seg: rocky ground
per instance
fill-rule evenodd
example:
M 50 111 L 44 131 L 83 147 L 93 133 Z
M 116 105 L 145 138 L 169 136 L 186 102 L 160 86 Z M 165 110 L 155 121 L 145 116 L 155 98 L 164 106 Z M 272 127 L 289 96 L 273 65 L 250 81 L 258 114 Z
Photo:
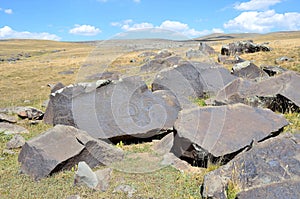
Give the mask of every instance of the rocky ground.
M 42 187 L 52 180 L 60 182 L 69 179 L 68 185 L 53 185 L 54 189 L 63 189 L 58 197 L 97 198 L 101 197 L 118 198 L 124 197 L 137 198 L 196 198 L 294 198 L 300 198 L 299 119 L 300 96 L 298 90 L 300 86 L 300 76 L 294 68 L 299 69 L 299 58 L 286 53 L 266 63 L 275 63 L 271 65 L 258 64 L 261 60 L 256 61 L 248 58 L 252 56 L 261 56 L 270 57 L 277 52 L 275 48 L 278 44 L 273 40 L 259 44 L 249 40 L 217 42 L 152 40 L 132 40 L 128 41 L 110 40 L 110 41 L 75 44 L 64 44 L 64 50 L 50 50 L 50 56 L 56 53 L 68 53 L 72 49 L 77 52 L 73 45 L 86 45 L 85 52 L 93 46 L 97 46 L 81 64 L 80 68 L 65 66 L 63 70 L 55 69 L 54 79 L 73 77 L 75 83 L 69 85 L 67 81 L 47 82 L 51 89 L 48 99 L 45 103 L 37 103 L 31 98 L 13 106 L 7 106 L 7 98 L 0 109 L 1 161 L 9 167 L 2 166 L 0 193 L 5 198 L 19 198 L 23 189 L 35 190 L 37 183 Z M 1 61 L 4 68 L 11 63 L 15 67 L 33 58 L 25 51 L 26 56 L 12 62 L 6 58 Z M 147 182 L 142 186 L 136 184 L 141 179 L 151 179 L 154 185 L 146 192 Z M 56 196 L 46 191 L 35 193 L 46 197 Z M 16 192 L 5 189 L 7 185 L 14 187 Z M 160 177 L 163 183 L 158 183 L 154 176 Z M 26 182 L 24 186 L 16 186 L 22 181 Z M 299 54 L 299 46 L 292 49 Z M 11 180 L 10 175 L 16 176 L 16 181 Z M 38 71 L 42 66 L 36 65 Z M 169 186 L 175 188 L 167 190 Z M 39 61 L 46 58 L 40 57 Z

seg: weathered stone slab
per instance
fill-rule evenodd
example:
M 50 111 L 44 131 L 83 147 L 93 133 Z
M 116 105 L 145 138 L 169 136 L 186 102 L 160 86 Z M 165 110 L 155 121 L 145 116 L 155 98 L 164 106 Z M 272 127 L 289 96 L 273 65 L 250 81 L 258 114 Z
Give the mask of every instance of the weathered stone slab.
M 270 76 L 273 76 L 281 74 L 288 71 L 288 70 L 279 66 L 265 66 L 261 68 Z
M 166 129 L 174 125 L 177 107 L 171 108 L 162 97 L 155 96 L 147 87 L 145 83 L 138 77 L 131 77 L 116 81 L 104 81 L 88 84 L 79 84 L 66 87 L 51 94 L 52 117 L 46 110 L 45 122 L 56 125 L 59 124 L 70 125 L 86 131 L 93 137 L 103 139 L 121 137 L 127 135 L 138 137 L 150 137 L 159 133 L 162 129 Z
M 13 149 L 20 148 L 25 144 L 25 140 L 21 135 L 17 134 L 10 140 L 10 141 L 6 143 L 6 148 L 9 149 Z
M 18 107 L 14 107 L 2 108 L 0 109 L 0 113 L 11 114 L 16 114 L 21 118 L 23 119 L 38 120 L 42 119 L 44 114 L 43 111 L 40 110 L 36 108 L 27 106 L 23 107 L 19 106 Z
M 280 114 L 276 114 L 268 109 L 255 108 L 242 104 L 236 104 L 234 105 L 212 107 L 199 107 L 191 109 L 183 110 L 180 113 L 174 127 L 177 131 L 174 141 L 174 145 L 172 151 L 178 157 L 182 156 L 196 160 L 203 161 L 207 156 L 222 157 L 238 152 L 248 146 L 254 141 L 258 141 L 262 140 L 276 132 L 288 124 L 285 118 Z
M 233 66 L 232 70 L 232 74 L 238 77 L 246 78 L 247 79 L 260 81 L 265 78 L 269 77 L 268 74 L 261 69 L 257 66 L 249 61 L 243 61 L 245 62 L 238 63 Z
M 255 144 L 249 151 L 242 153 L 235 157 L 232 161 L 216 170 L 209 173 L 205 176 L 202 191 L 203 198 L 226 198 L 226 189 L 229 181 L 234 182 L 241 192 L 238 196 L 238 198 L 270 198 L 274 199 L 289 198 L 299 198 L 300 174 L 300 160 L 299 156 L 300 150 L 300 142 L 299 135 L 294 135 L 287 133 L 271 138 L 260 143 Z
M 140 71 L 143 72 L 158 72 L 163 69 L 179 64 L 179 63 L 182 59 L 181 57 L 177 56 L 172 56 L 164 59 L 154 59 L 149 61 L 141 67 Z
M 300 103 L 300 94 L 297 89 L 300 88 L 300 75 L 292 71 L 288 71 L 280 75 L 272 77 L 257 83 L 253 83 L 246 80 L 238 79 L 229 84 L 217 94 L 217 96 L 211 101 L 214 101 L 214 104 L 230 104 L 240 102 L 253 106 L 257 106 L 269 108 L 275 111 L 285 112 L 288 111 L 299 111 Z
M 193 99 L 206 97 L 211 95 L 213 96 L 226 85 L 236 79 L 236 77 L 230 74 L 228 70 L 216 64 L 200 62 L 184 62 L 178 66 L 165 69 L 159 72 L 156 76 L 153 82 L 152 87 L 152 91 L 161 90 L 169 90 L 174 93 L 179 101 L 182 108 L 187 107 L 192 107 L 191 102 Z
M 15 122 L 17 122 L 17 118 L 13 116 L 8 115 L 3 113 L 0 113 L 0 122 L 17 123 Z
M 29 133 L 29 131 L 25 128 L 21 126 L 14 124 L 7 123 L 1 122 L 0 125 L 0 132 L 4 132 L 3 133 L 8 135 L 11 134 L 18 134 Z
M 80 161 L 84 161 L 92 168 L 98 165 L 108 165 L 116 161 L 121 161 L 123 157 L 123 151 L 102 141 L 92 138 L 85 132 L 70 126 L 57 125 L 53 128 L 43 133 L 27 142 L 23 146 L 18 159 L 21 164 L 21 171 L 37 180 L 62 170 L 70 169 Z

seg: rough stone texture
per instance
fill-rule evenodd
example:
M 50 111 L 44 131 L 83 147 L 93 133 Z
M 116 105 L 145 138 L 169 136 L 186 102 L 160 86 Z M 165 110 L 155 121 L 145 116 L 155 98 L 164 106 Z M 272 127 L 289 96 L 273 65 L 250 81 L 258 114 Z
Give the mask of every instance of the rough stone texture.
M 20 107 L 14 107 L 2 108 L 0 109 L 0 113 L 11 114 L 17 114 L 20 118 L 24 119 L 28 119 L 33 120 L 31 119 L 38 120 L 39 120 L 43 118 L 44 114 L 42 111 L 33 107 L 29 107 L 29 106 L 24 107 L 18 106 Z
M 266 66 L 262 67 L 263 71 L 265 71 L 269 76 L 273 76 L 281 74 L 288 71 L 288 70 L 279 66 Z
M 152 147 L 153 151 L 156 151 L 154 152 L 160 155 L 163 155 L 170 152 L 173 146 L 174 140 L 174 133 L 169 133 L 169 134 L 165 136 L 160 140 L 155 142 Z
M 189 59 L 195 58 L 199 58 L 202 57 L 207 56 L 203 51 L 194 49 L 191 49 L 186 52 L 186 57 Z
M 209 173 L 205 176 L 202 191 L 203 198 L 226 198 L 226 191 L 225 191 L 229 181 L 235 182 L 241 190 L 241 194 L 238 194 L 238 198 L 270 198 L 274 199 L 289 198 L 299 198 L 300 194 L 299 190 L 300 184 L 300 160 L 299 156 L 300 150 L 300 138 L 299 134 L 294 135 L 286 133 L 256 144 L 248 151 L 240 154 L 233 159 L 232 161 L 216 170 Z
M 200 42 L 199 46 L 199 50 L 209 55 L 211 55 L 216 54 L 215 50 L 210 46 L 204 42 Z
M 176 106 L 169 110 L 170 106 L 165 102 L 169 102 L 168 98 L 165 100 L 149 91 L 145 83 L 139 77 L 132 77 L 113 82 L 107 81 L 97 82 L 94 84 L 79 84 L 66 87 L 51 94 L 51 113 L 46 111 L 45 122 L 56 125 L 59 124 L 70 125 L 86 131 L 93 137 L 101 139 L 122 137 L 128 135 L 138 137 L 150 137 L 159 134 L 162 129 L 166 129 L 173 125 L 171 121 L 175 122 L 174 118 L 176 114 Z M 168 113 L 172 113 L 169 117 Z
M 6 148 L 9 149 L 13 149 L 20 148 L 25 144 L 25 140 L 22 136 L 17 134 L 17 135 L 14 136 L 10 141 L 6 143 Z
M 230 59 L 231 57 L 224 55 L 219 54 L 218 57 L 218 62 L 224 64 L 235 64 L 240 63 L 245 61 L 245 60 L 236 55 L 235 54 L 234 59 Z
M 238 63 L 233 66 L 232 70 L 232 74 L 238 77 L 240 77 L 252 80 L 260 80 L 269 77 L 268 74 L 261 69 L 257 66 L 249 61 L 243 61 L 245 62 Z
M 173 52 L 170 51 L 166 49 L 164 49 L 160 51 L 156 54 L 158 55 L 155 55 L 154 59 L 157 59 L 169 57 L 173 55 Z
M 295 61 L 291 58 L 286 56 L 282 56 L 284 57 L 280 57 L 275 60 L 275 64 L 282 64 L 284 62 L 290 62 Z
M 119 185 L 114 189 L 113 193 L 120 192 L 127 193 L 127 197 L 129 198 L 133 197 L 133 194 L 137 192 L 136 189 L 135 189 L 129 185 L 121 185 L 123 184 Z
M 83 161 L 78 163 L 78 169 L 75 174 L 74 181 L 74 185 L 84 185 L 90 188 L 91 188 L 95 189 L 98 184 L 98 180 L 96 175 L 88 165 Z
M 25 128 L 21 126 L 14 124 L 7 123 L 1 122 L 0 125 L 0 132 L 2 132 L 7 135 L 12 134 L 18 134 L 29 133 L 29 131 Z
M 40 179 L 58 171 L 71 168 L 79 162 L 84 161 L 92 168 L 98 165 L 109 165 L 114 162 L 121 161 L 123 157 L 123 151 L 104 142 L 91 137 L 85 132 L 70 126 L 57 125 L 53 128 L 43 133 L 27 142 L 23 146 L 18 159 L 21 164 L 21 170 L 22 172 L 31 176 L 36 180 Z
M 118 80 L 120 76 L 120 73 L 116 72 L 102 72 L 104 73 L 99 73 L 92 75 L 86 77 L 87 80 Z
M 249 40 L 250 41 L 240 41 L 232 43 L 230 43 L 227 45 L 223 45 L 221 49 L 221 54 L 223 55 L 227 55 L 227 56 L 239 54 L 248 53 L 253 53 L 261 51 L 270 51 L 271 49 L 265 44 L 254 44 L 253 41 Z
M 66 199 L 78 199 L 82 198 L 78 195 L 69 195 L 71 196 L 67 196 Z
M 17 118 L 13 116 L 8 115 L 3 113 L 0 113 L 0 122 L 17 123 L 15 122 L 17 122 Z
M 190 106 L 192 99 L 205 97 L 206 96 L 211 95 L 215 96 L 217 92 L 223 88 L 224 86 L 233 81 L 236 77 L 230 74 L 228 70 L 216 64 L 200 62 L 185 62 L 176 67 L 174 67 L 163 70 L 157 74 L 153 82 L 152 87 L 152 91 L 161 90 L 169 90 L 175 94 L 179 101 L 182 108 Z
M 105 168 L 105 169 L 95 171 L 96 177 L 97 175 L 98 183 L 96 187 L 97 190 L 100 190 L 104 192 L 108 190 L 109 186 L 110 179 L 112 174 L 113 169 L 109 168 Z
M 209 104 L 229 104 L 241 102 L 253 106 L 257 106 L 269 108 L 275 111 L 285 112 L 288 111 L 299 111 L 300 103 L 300 94 L 297 89 L 300 88 L 300 75 L 292 71 L 288 71 L 280 75 L 272 77 L 257 83 L 253 83 L 246 80 L 238 79 L 229 84 L 223 89 L 221 90 L 215 98 L 210 100 Z
M 276 132 L 288 124 L 283 115 L 274 113 L 268 109 L 255 108 L 242 104 L 237 104 L 233 105 L 212 107 L 200 107 L 184 110 L 180 112 L 174 127 L 177 131 L 174 141 L 174 145 L 172 151 L 178 158 L 179 156 L 190 158 L 201 161 L 207 156 L 222 157 L 235 153 L 250 145 L 254 140 L 258 141 L 262 140 Z
M 151 60 L 142 66 L 141 67 L 140 71 L 143 72 L 158 72 L 163 69 L 179 64 L 180 61 L 182 60 L 181 57 L 177 56 L 171 56 L 173 57 L 168 57 L 164 59 L 157 59 Z

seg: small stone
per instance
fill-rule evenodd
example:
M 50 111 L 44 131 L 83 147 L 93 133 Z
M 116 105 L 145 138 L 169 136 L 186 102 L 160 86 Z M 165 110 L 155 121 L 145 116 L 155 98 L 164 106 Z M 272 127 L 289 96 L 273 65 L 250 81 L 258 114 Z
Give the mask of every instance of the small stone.
M 15 135 L 8 143 L 7 141 L 6 148 L 9 149 L 13 149 L 20 148 L 25 144 L 25 140 L 22 136 L 17 134 L 18 135 Z
M 135 189 L 132 187 L 128 185 L 119 185 L 114 189 L 113 193 L 124 192 L 122 193 L 127 193 L 127 197 L 130 198 L 132 197 L 135 192 L 136 194 L 136 189 Z
M 90 188 L 96 188 L 97 184 L 98 186 L 98 181 L 97 176 L 92 170 L 86 163 L 86 162 L 83 161 L 78 163 L 78 169 L 75 175 L 74 182 L 75 185 L 85 185 Z
M 80 196 L 78 195 L 69 195 L 71 196 L 67 196 L 66 199 L 80 199 Z
M 108 190 L 109 186 L 109 184 L 111 176 L 113 169 L 109 168 L 104 169 L 95 171 L 96 177 L 97 175 L 98 183 L 98 184 L 96 188 L 98 190 L 100 190 L 104 192 Z
M 16 134 L 29 133 L 29 131 L 23 127 L 15 124 L 5 123 L 0 123 L 0 132 L 4 132 L 4 134 L 8 135 L 12 134 Z
M 4 149 L 2 153 L 6 155 L 13 155 L 16 153 L 13 151 L 8 149 Z
M 8 115 L 3 113 L 0 113 L 0 122 L 4 122 L 15 123 L 17 122 L 17 118 L 13 116 Z

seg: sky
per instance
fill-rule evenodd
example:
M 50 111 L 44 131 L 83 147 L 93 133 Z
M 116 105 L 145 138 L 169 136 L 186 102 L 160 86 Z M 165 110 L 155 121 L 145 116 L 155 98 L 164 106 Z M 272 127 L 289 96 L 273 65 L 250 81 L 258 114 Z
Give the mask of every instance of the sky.
M 137 32 L 141 30 L 148 30 L 153 29 L 157 32 L 170 31 L 178 33 L 188 38 L 194 38 L 214 33 L 237 33 L 246 32 L 265 33 L 279 31 L 300 30 L 300 0 L 187 0 L 0 0 L 0 39 L 16 38 L 29 39 L 42 39 L 64 41 L 73 41 L 106 40 L 128 32 Z

